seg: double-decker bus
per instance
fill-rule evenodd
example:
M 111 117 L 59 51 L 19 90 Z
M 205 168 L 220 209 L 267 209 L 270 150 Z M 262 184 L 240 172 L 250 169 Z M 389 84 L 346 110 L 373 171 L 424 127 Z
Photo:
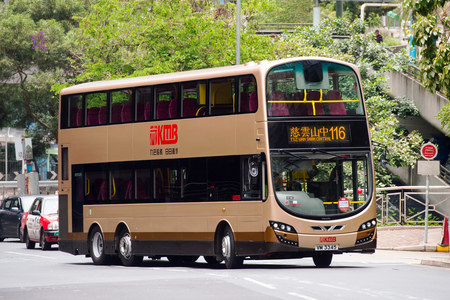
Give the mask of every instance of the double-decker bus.
M 224 261 L 227 268 L 239 268 L 246 259 L 281 259 L 311 257 L 317 266 L 330 266 L 333 255 L 348 252 L 373 253 L 376 247 L 376 207 L 372 153 L 360 76 L 357 66 L 336 60 L 314 57 L 302 57 L 274 61 L 250 62 L 243 65 L 80 84 L 62 90 L 60 100 L 59 145 L 59 246 L 61 251 L 91 257 L 95 264 L 105 264 L 118 257 L 124 265 L 138 265 L 144 256 L 154 259 L 164 257 L 174 263 L 195 262 L 201 255 L 211 265 Z

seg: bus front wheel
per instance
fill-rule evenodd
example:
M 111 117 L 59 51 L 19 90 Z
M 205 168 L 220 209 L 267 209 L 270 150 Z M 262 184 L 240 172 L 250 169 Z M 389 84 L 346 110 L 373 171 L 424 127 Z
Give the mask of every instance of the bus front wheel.
M 119 242 L 119 248 L 118 255 L 121 261 L 124 266 L 133 266 L 138 265 L 142 262 L 143 258 L 143 256 L 137 256 L 133 254 L 132 253 L 132 242 L 131 237 L 127 229 L 125 229 L 125 228 L 121 230 Z
M 222 255 L 224 259 L 225 265 L 227 269 L 233 269 L 241 267 L 243 263 L 243 257 L 240 257 L 236 256 L 235 247 L 235 241 L 233 233 L 231 229 L 227 226 L 224 231 L 222 238 L 221 248 L 222 250 Z
M 313 260 L 315 265 L 320 268 L 329 267 L 331 263 L 333 255 L 333 253 L 325 252 L 318 252 L 313 255 Z

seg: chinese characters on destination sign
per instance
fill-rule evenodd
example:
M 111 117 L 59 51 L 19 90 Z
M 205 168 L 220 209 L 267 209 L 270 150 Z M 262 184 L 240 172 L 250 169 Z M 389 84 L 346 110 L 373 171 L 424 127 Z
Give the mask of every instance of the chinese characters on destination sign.
M 326 125 L 306 125 L 302 126 L 289 126 L 289 143 L 315 142 L 322 142 L 345 141 L 350 141 L 350 134 L 348 125 L 340 125 L 336 126 Z

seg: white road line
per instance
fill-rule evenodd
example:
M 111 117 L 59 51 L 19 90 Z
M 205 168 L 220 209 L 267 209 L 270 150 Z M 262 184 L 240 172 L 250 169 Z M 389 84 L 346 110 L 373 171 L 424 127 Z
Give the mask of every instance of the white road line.
M 321 286 L 331 288 L 343 290 L 348 291 L 351 289 L 347 288 L 346 288 L 338 286 L 326 284 L 318 284 Z
M 271 285 L 267 284 L 266 284 L 262 282 L 255 280 L 251 278 L 245 277 L 244 279 L 248 281 L 259 285 L 266 288 L 274 290 L 277 288 Z
M 8 251 L 5 251 L 5 253 L 16 254 L 14 255 L 25 256 L 36 257 L 50 259 L 56 259 L 55 257 L 47 256 L 37 255 L 21 253 Z
M 291 292 L 292 293 L 288 293 L 289 295 L 297 297 L 302 299 L 309 300 L 318 300 L 318 299 L 311 297 L 295 293 Z

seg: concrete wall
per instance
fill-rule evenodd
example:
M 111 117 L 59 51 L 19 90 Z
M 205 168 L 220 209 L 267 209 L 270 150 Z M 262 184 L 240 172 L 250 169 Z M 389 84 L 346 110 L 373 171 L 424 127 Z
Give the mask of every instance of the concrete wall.
M 444 106 L 450 103 L 448 99 L 437 93 L 433 94 L 425 90 L 421 83 L 408 75 L 391 72 L 387 74 L 389 78 L 388 82 L 391 88 L 390 95 L 394 97 L 400 96 L 404 96 L 414 101 L 420 112 L 421 117 L 442 133 L 445 134 L 450 134 L 448 131 L 441 129 L 440 121 L 435 117 Z

